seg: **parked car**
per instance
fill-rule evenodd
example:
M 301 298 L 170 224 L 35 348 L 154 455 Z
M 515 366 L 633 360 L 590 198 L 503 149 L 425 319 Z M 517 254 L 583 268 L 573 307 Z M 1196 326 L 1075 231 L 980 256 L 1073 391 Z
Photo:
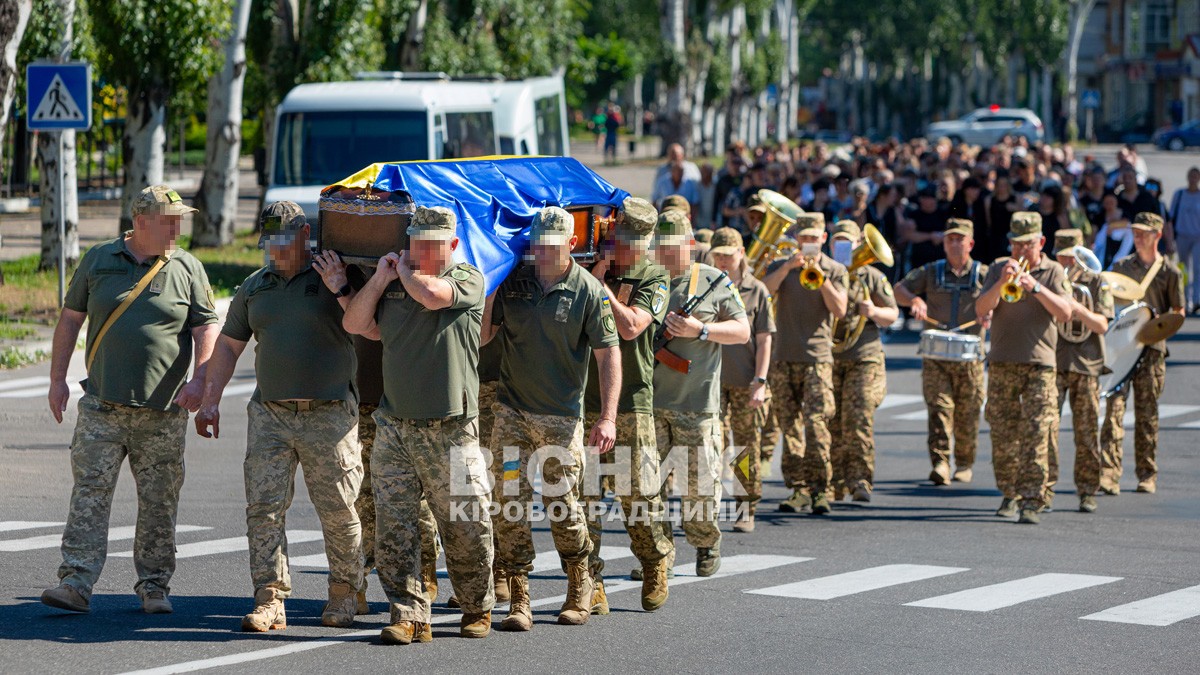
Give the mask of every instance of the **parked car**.
M 978 109 L 957 120 L 930 123 L 926 131 L 926 137 L 934 141 L 945 136 L 955 143 L 965 143 L 973 145 L 989 146 L 998 143 L 1006 136 L 1024 136 L 1031 143 L 1042 141 L 1044 137 L 1044 127 L 1039 117 L 1030 109 L 991 107 Z
M 1154 134 L 1152 138 L 1153 143 L 1159 148 L 1174 151 L 1182 151 L 1187 147 L 1200 146 L 1200 118 L 1185 123 L 1179 126 L 1172 125 L 1160 128 Z

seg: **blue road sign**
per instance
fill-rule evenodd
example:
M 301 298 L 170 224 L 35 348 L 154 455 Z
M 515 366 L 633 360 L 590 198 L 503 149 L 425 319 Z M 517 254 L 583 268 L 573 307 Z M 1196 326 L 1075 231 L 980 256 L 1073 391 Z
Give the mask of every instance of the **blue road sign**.
M 61 130 L 69 129 L 86 130 L 91 125 L 92 93 L 90 64 L 83 62 L 64 63 L 32 63 L 27 66 L 27 128 L 32 131 Z
M 1089 89 L 1083 91 L 1080 97 L 1081 104 L 1084 109 L 1090 109 L 1095 110 L 1100 108 L 1101 98 L 1099 90 L 1093 90 Z

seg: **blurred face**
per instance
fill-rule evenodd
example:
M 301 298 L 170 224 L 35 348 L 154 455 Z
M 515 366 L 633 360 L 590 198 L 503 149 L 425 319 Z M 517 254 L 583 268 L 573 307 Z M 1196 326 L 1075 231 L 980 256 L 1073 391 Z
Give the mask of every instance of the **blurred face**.
M 1097 191 L 1103 188 L 1104 176 L 1099 173 L 1092 172 L 1087 174 L 1086 179 L 1086 184 L 1089 191 Z
M 657 261 L 674 274 L 678 274 L 689 266 L 692 261 L 692 252 L 695 241 L 690 238 L 683 239 L 675 238 L 668 243 L 660 241 L 655 248 Z
M 1145 260 L 1152 260 L 1156 256 L 1158 243 L 1161 237 L 1161 233 L 1147 230 L 1137 229 L 1133 229 L 1134 241 L 1134 245 L 1139 257 Z
M 757 210 L 747 211 L 747 221 L 751 229 L 756 229 L 762 222 L 764 218 L 764 214 Z
M 1118 206 L 1117 196 L 1110 194 L 1105 195 L 1102 201 L 1102 206 L 1106 212 L 1114 212 Z
M 1122 183 L 1126 190 L 1137 190 L 1136 174 L 1133 170 L 1125 169 L 1120 174 Z
M 1033 240 L 1019 241 L 1014 240 L 1010 241 L 1010 246 L 1013 257 L 1018 259 L 1024 258 L 1032 264 L 1036 264 L 1040 259 L 1040 255 L 1045 242 L 1044 236 Z
M 798 237 L 797 240 L 798 244 L 802 247 L 806 245 L 814 244 L 818 246 L 823 245 L 827 237 L 827 233 L 823 233 L 820 235 L 807 235 Z
M 621 269 L 628 269 L 639 262 L 647 256 L 647 247 L 644 240 L 633 241 L 618 237 L 612 244 L 613 259 L 615 266 Z
M 441 274 L 450 264 L 452 257 L 452 252 L 457 248 L 459 241 L 457 237 L 448 239 L 421 236 L 410 238 L 409 251 L 413 267 L 422 274 L 435 275 Z
M 1039 198 L 1039 210 L 1043 213 L 1052 213 L 1054 209 L 1054 200 L 1049 194 L 1041 194 Z
M 723 254 L 713 253 L 712 256 L 714 266 L 723 271 L 728 273 L 739 268 L 744 257 L 744 249 L 740 248 L 735 253 L 729 254 Z
M 973 247 L 974 242 L 973 238 L 957 233 L 952 233 L 944 236 L 943 241 L 943 247 L 947 257 L 952 260 L 960 260 L 969 254 Z
M 1194 190 L 1200 185 L 1200 170 L 1193 168 L 1187 172 L 1187 182 L 1190 188 Z
M 154 253 L 162 253 L 174 247 L 175 241 L 180 232 L 182 216 L 178 215 L 154 214 L 143 214 L 134 217 L 134 231 L 141 244 Z
M 673 144 L 669 147 L 668 154 L 668 161 L 672 164 L 682 165 L 685 158 L 684 149 L 678 144 Z
M 566 240 L 542 240 L 531 243 L 530 250 L 530 256 L 539 273 L 545 274 L 559 272 L 570 262 L 570 252 L 577 242 L 577 237 L 573 236 Z
M 304 225 L 301 229 L 290 232 L 270 234 L 266 237 L 265 248 L 269 259 L 273 267 L 280 270 L 296 271 L 308 263 L 308 240 L 310 233 L 310 225 Z

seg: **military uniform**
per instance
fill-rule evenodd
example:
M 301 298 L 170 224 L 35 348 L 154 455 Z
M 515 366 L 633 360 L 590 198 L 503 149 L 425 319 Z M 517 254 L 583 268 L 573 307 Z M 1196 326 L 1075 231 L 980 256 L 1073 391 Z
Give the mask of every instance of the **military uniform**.
M 863 317 L 864 326 L 857 342 L 834 355 L 832 384 L 836 406 L 834 415 L 830 418 L 832 479 L 835 499 L 846 493 L 854 493 L 856 500 L 864 501 L 872 489 L 875 463 L 874 414 L 886 395 L 886 373 L 883 348 L 878 325 Z M 849 274 L 848 301 L 846 319 L 838 323 L 839 330 L 835 337 L 844 340 L 852 318 L 858 316 L 858 304 L 864 288 L 875 306 L 896 308 L 893 289 L 884 274 L 872 266 L 864 266 Z
M 984 398 L 984 361 L 951 361 L 926 358 L 922 360 L 922 390 L 928 413 L 927 447 L 934 473 L 949 469 L 952 436 L 955 472 L 962 476 L 972 469 L 976 456 L 981 411 Z M 988 266 L 973 260 L 957 271 L 945 260 L 939 260 L 913 270 L 900 282 L 904 288 L 915 295 L 924 296 L 930 318 L 951 329 L 976 320 L 975 303 L 988 272 Z M 983 338 L 984 328 L 978 323 L 962 332 Z
M 184 441 L 188 414 L 173 402 L 185 382 L 192 357 L 192 329 L 218 322 L 209 282 L 200 262 L 182 248 L 169 252 L 166 263 L 102 339 L 83 385 L 84 395 L 78 403 L 79 416 L 69 450 L 74 482 L 62 544 L 62 561 L 57 577 L 87 601 L 106 561 L 110 509 L 122 462 L 128 456 L 138 495 L 137 525 L 133 554 L 138 580 L 134 588 L 142 597 L 157 590 L 167 594 L 175 566 L 175 528 L 179 494 L 184 478 Z M 88 314 L 87 353 L 94 349 L 100 327 L 156 262 L 154 257 L 138 262 L 126 244 L 127 235 L 93 246 L 83 257 L 67 289 L 64 308 Z M 160 186 L 144 191 L 134 209 L 140 213 L 149 208 L 149 200 L 163 204 L 174 192 Z
M 1140 362 L 1131 377 L 1130 383 L 1134 391 L 1134 429 L 1135 469 L 1140 491 L 1155 492 L 1158 472 L 1156 459 L 1158 440 L 1158 399 L 1162 393 L 1165 383 L 1167 348 L 1164 340 L 1147 346 Z M 1128 387 L 1123 391 L 1108 397 L 1101 439 L 1102 453 L 1100 488 L 1112 494 L 1118 493 L 1122 469 L 1124 431 L 1123 420 L 1129 391 Z M 1183 278 L 1175 266 L 1164 259 L 1152 281 L 1145 285 L 1145 293 L 1142 299 L 1156 315 L 1174 311 L 1184 306 Z M 1135 253 L 1114 263 L 1111 270 L 1125 275 L 1143 284 L 1150 267 L 1143 264 Z

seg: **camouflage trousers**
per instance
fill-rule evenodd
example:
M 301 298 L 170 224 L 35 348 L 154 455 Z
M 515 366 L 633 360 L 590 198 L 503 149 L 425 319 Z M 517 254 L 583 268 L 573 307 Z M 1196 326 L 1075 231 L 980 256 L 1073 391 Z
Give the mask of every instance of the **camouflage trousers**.
M 361 523 L 364 558 L 364 578 L 375 568 L 376 513 L 371 476 L 371 457 L 376 431 L 376 424 L 372 415 L 378 406 L 367 404 L 359 404 L 359 436 L 364 474 L 355 505 Z M 422 499 L 419 522 L 423 564 L 435 564 L 440 554 L 440 549 L 436 522 L 426 500 Z
M 373 483 L 377 514 L 376 569 L 390 604 L 392 621 L 405 620 L 427 623 L 430 619 L 430 604 L 425 595 L 421 572 L 423 554 L 420 516 L 422 499 L 426 500 L 435 520 L 445 549 L 447 573 L 464 613 L 490 612 L 495 603 L 492 574 L 493 552 L 486 463 L 478 444 L 476 418 L 401 420 L 377 410 L 374 414 L 378 430 L 373 455 Z
M 1072 416 L 1073 435 L 1075 450 L 1074 479 L 1078 495 L 1095 495 L 1098 489 L 1100 474 L 1099 425 L 1099 377 L 1070 371 L 1059 371 L 1056 378 L 1058 394 L 1058 410 L 1069 399 Z M 1059 477 L 1058 427 L 1050 429 L 1048 451 L 1049 473 L 1044 500 L 1047 505 L 1052 505 L 1054 487 Z
M 1052 367 L 1030 364 L 994 363 L 990 365 L 985 416 L 991 426 L 992 458 L 997 487 L 1007 498 L 1022 497 L 1026 506 L 1032 508 L 1040 506 L 1044 497 L 1049 473 L 1048 462 L 1049 433 L 1057 433 L 1059 424 L 1056 372 Z
M 169 590 L 169 582 L 175 570 L 175 529 L 179 494 L 184 478 L 184 442 L 188 416 L 185 410 L 165 411 L 107 403 L 88 393 L 78 403 L 78 418 L 69 452 L 74 482 L 68 516 L 62 539 L 62 563 L 58 571 L 59 578 L 88 599 L 106 561 L 111 506 L 122 463 L 127 456 L 137 491 L 138 507 L 133 556 L 137 577 L 135 591 Z
M 769 377 L 773 396 L 772 406 L 784 435 L 782 471 L 786 486 L 790 488 L 807 488 L 811 494 L 826 492 L 830 489 L 832 470 L 830 456 L 832 440 L 827 423 L 835 411 L 831 363 L 808 363 L 774 362 Z
M 597 461 L 588 463 L 585 479 L 580 485 L 590 488 L 581 491 L 588 518 L 588 531 L 591 544 L 589 563 L 593 576 L 600 577 L 605 565 L 600 555 L 604 519 L 599 508 L 606 489 L 614 491 L 630 543 L 630 548 L 640 563 L 654 564 L 673 552 L 673 542 L 660 525 L 666 517 L 664 504 L 659 493 L 661 481 L 653 415 L 646 413 L 618 413 L 616 420 L 616 441 L 614 450 L 598 456 Z M 587 414 L 584 428 L 592 428 L 598 420 L 598 414 Z M 592 476 L 593 466 L 597 476 Z
M 491 442 L 495 419 L 494 407 L 497 401 L 497 395 L 498 381 L 481 382 L 479 386 L 478 407 L 479 413 L 478 418 L 480 444 Z
M 654 412 L 657 447 L 660 459 L 660 470 L 664 475 L 686 473 L 687 481 L 686 491 L 681 497 L 681 525 L 689 544 L 695 547 L 720 550 L 721 532 L 718 525 L 722 488 L 720 477 L 722 444 L 720 419 L 718 413 L 688 413 L 659 409 Z M 659 528 L 673 540 L 673 523 L 665 519 Z M 667 484 L 664 480 L 660 493 L 663 503 L 668 504 Z M 686 467 L 678 451 L 672 452 L 676 448 L 686 449 Z
M 1135 470 L 1138 481 L 1156 480 L 1158 472 L 1156 459 L 1158 439 L 1158 400 L 1164 388 L 1166 369 L 1165 356 L 1163 352 L 1148 348 L 1131 379 L 1134 402 L 1134 428 Z M 1101 484 L 1110 487 L 1117 487 L 1122 476 L 1123 444 L 1125 434 L 1123 424 L 1129 390 L 1128 384 L 1125 390 L 1108 398 L 1105 417 L 1101 432 Z
M 354 505 L 363 475 L 358 436 L 356 411 L 349 402 L 329 402 L 307 411 L 295 412 L 277 403 L 252 401 L 247 406 L 248 416 L 247 449 L 243 467 L 247 501 L 246 514 L 251 574 L 255 592 L 269 586 L 284 598 L 291 594 L 285 527 L 286 513 L 293 500 L 297 465 L 301 466 L 310 498 L 321 523 L 329 569 L 328 583 L 345 583 L 356 589 L 361 587 L 363 576 L 361 525 Z
M 886 372 L 882 355 L 863 361 L 836 361 L 833 365 L 833 388 L 837 412 L 830 418 L 832 481 L 835 492 L 851 491 L 860 487 L 872 490 L 875 464 L 875 445 L 873 432 L 875 411 L 886 396 Z
M 764 405 L 757 408 L 750 408 L 752 390 L 748 387 L 721 386 L 721 405 L 722 439 L 726 439 L 732 434 L 732 447 L 737 453 L 732 460 L 736 463 L 743 452 L 748 456 L 746 484 L 744 494 L 740 493 L 735 494 L 735 499 L 738 504 L 749 503 L 750 514 L 754 512 L 762 496 L 761 463 L 763 456 L 762 437 L 767 418 L 770 401 L 770 392 Z
M 982 361 L 958 362 L 924 359 L 922 363 L 922 389 L 928 413 L 928 426 L 927 441 L 931 464 L 950 463 L 951 441 L 953 436 L 954 466 L 959 469 L 971 468 L 975 462 L 980 423 L 980 413 L 984 399 L 984 365 Z
M 498 507 L 496 543 L 497 567 L 512 575 L 530 572 L 535 555 L 530 518 L 534 500 L 533 479 L 539 463 L 542 477 L 542 502 L 557 552 L 565 563 L 588 558 L 591 551 L 587 520 L 580 502 L 580 483 L 586 466 L 582 419 L 572 417 L 527 413 L 497 402 L 492 440 L 493 464 L 501 463 L 502 472 L 493 489 L 493 497 Z

